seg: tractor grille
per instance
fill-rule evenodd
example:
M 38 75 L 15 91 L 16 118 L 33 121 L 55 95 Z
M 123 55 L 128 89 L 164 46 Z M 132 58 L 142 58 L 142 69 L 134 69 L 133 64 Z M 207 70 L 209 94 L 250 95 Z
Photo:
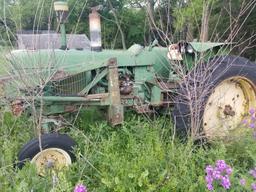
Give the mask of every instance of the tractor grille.
M 53 95 L 58 96 L 71 96 L 78 95 L 78 93 L 84 89 L 86 85 L 86 72 L 83 72 L 60 80 L 54 81 L 52 83 L 52 90 Z

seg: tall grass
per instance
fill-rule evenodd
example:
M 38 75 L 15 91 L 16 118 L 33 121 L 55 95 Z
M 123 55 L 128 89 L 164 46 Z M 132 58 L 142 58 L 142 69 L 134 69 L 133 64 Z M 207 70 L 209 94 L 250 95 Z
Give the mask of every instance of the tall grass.
M 8 53 L 9 47 L 4 47 L 0 45 L 0 75 L 5 75 L 6 73 L 6 68 L 5 70 L 6 64 L 6 54 Z
M 205 174 L 204 170 L 206 165 L 212 164 L 218 159 L 225 159 L 232 167 L 236 167 L 232 181 L 234 183 L 254 165 L 256 160 L 256 149 L 253 139 L 249 137 L 231 144 L 225 144 L 220 142 L 209 145 L 199 146 L 190 141 L 182 142 L 177 139 L 172 140 L 172 126 L 168 117 L 161 117 L 149 122 L 146 118 L 135 115 L 128 115 L 123 125 L 115 128 L 110 127 L 105 121 L 101 120 L 94 121 L 100 117 L 93 113 L 89 113 L 81 114 L 75 127 L 68 130 L 68 133 L 77 141 L 78 145 L 75 151 L 77 161 L 68 168 L 62 172 L 55 175 L 49 174 L 43 178 L 37 175 L 34 166 L 28 163 L 22 170 L 18 170 L 12 166 L 20 147 L 26 142 L 33 137 L 33 129 L 29 125 L 29 121 L 25 118 L 20 118 L 16 119 L 6 112 L 2 118 L 2 124 L 0 127 L 0 188 L 2 192 L 9 191 L 71 191 L 76 183 L 83 183 L 91 191 L 99 192 L 116 191 L 120 192 L 127 191 L 206 191 L 204 178 Z M 239 190 L 240 186 L 236 186 L 235 191 Z

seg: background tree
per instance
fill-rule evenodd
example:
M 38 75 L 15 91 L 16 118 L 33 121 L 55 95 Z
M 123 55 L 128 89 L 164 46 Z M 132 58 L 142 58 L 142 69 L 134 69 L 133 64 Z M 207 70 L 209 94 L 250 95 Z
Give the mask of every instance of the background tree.
M 82 0 L 68 0 L 70 9 L 67 26 L 68 33 L 82 33 L 89 34 L 88 18 L 91 7 L 101 5 L 103 9 L 99 12 L 102 19 L 102 40 L 104 48 L 128 48 L 134 43 L 139 43 L 143 45 L 149 45 L 155 38 L 163 42 L 160 44 L 164 46 L 172 42 L 183 40 L 191 41 L 196 38 L 199 41 L 215 41 L 237 43 L 234 47 L 236 51 L 253 60 L 256 58 L 256 54 L 253 48 L 256 44 L 255 40 L 256 18 L 256 0 L 163 0 L 90 0 L 86 1 Z M 0 0 L 0 29 L 2 42 L 14 43 L 15 35 L 17 31 L 24 30 L 32 30 L 35 32 L 38 30 L 57 30 L 55 14 L 53 11 L 53 0 L 41 0 L 37 1 L 17 0 Z

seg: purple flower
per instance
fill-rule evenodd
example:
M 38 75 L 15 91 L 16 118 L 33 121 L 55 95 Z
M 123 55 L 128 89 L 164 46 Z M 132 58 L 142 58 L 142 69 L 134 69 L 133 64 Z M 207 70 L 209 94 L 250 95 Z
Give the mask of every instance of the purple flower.
M 210 185 L 213 181 L 214 180 L 211 176 L 207 175 L 205 178 L 205 181 L 209 184 L 210 182 Z
M 252 116 L 255 112 L 255 109 L 253 108 L 252 107 L 249 111 L 249 112 Z
M 231 167 L 229 166 L 227 166 L 226 171 L 227 174 L 230 175 L 231 175 L 232 171 L 233 171 Z
M 221 184 L 225 189 L 229 189 L 231 185 L 230 181 L 228 176 L 226 175 L 227 176 L 223 176 L 221 180 Z
M 254 183 L 253 184 L 252 182 L 251 187 L 254 192 L 256 192 L 256 184 Z
M 208 175 L 212 175 L 214 169 L 213 168 L 211 165 L 208 165 L 205 170 Z
M 246 181 L 245 179 L 241 179 L 240 182 L 240 183 L 243 187 L 244 185 L 245 187 Z
M 205 171 L 207 174 L 205 178 L 206 183 L 207 185 L 207 189 L 211 191 L 212 189 L 213 191 L 213 182 L 216 181 L 216 183 L 222 186 L 223 188 L 228 189 L 231 187 L 231 183 L 229 177 L 231 174 L 233 170 L 232 169 L 229 165 L 226 164 L 224 160 L 217 160 L 215 166 L 215 167 L 208 165 L 205 169 Z
M 218 180 L 221 179 L 221 172 L 217 170 L 214 170 L 212 175 L 214 179 Z
M 243 124 L 247 125 L 248 124 L 248 120 L 247 119 L 243 119 L 242 121 L 242 125 Z
M 221 168 L 222 167 L 226 167 L 226 164 L 224 160 L 217 160 L 216 163 L 216 167 Z
M 87 190 L 86 186 L 85 186 L 82 184 L 77 184 L 74 190 L 74 192 L 87 192 Z
M 255 128 L 255 124 L 254 123 L 250 123 L 249 127 L 251 128 Z
M 207 188 L 209 191 L 213 191 L 214 189 L 212 184 L 207 184 Z
M 216 169 L 221 172 L 223 172 L 227 167 L 227 166 L 224 160 L 217 160 L 216 165 Z
M 249 172 L 255 179 L 256 177 L 256 168 L 255 168 L 251 170 Z

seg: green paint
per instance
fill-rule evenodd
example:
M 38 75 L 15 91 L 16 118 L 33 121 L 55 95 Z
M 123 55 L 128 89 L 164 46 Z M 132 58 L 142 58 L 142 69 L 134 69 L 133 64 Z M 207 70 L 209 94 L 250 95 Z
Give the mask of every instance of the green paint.
M 162 90 L 158 83 L 159 79 L 167 83 L 180 81 L 171 66 L 167 55 L 168 49 L 160 47 L 150 47 L 142 48 L 136 45 L 128 50 L 104 50 L 101 52 L 95 52 L 88 50 L 50 50 L 28 51 L 15 51 L 9 59 L 12 64 L 13 73 L 19 77 L 20 70 L 24 73 L 23 77 L 29 78 L 32 87 L 36 87 L 40 82 L 45 81 L 44 94 L 42 98 L 38 97 L 35 100 L 44 102 L 44 116 L 65 113 L 66 106 L 104 106 L 108 108 L 108 114 L 110 122 L 114 124 L 119 124 L 123 119 L 123 107 L 160 106 L 163 104 L 163 94 L 173 94 L 176 89 L 166 89 Z M 189 44 L 194 48 L 194 53 L 189 53 L 183 54 L 183 64 L 187 71 L 191 70 L 199 60 L 200 55 L 204 55 L 205 61 L 211 57 L 226 53 L 228 49 L 220 49 L 225 43 L 203 43 L 193 42 Z M 128 75 L 132 84 L 132 91 L 129 95 L 125 95 L 120 94 L 120 82 L 125 80 Z M 62 45 L 66 45 L 66 38 L 64 38 L 65 26 L 60 28 L 63 34 Z M 59 72 L 62 76 L 58 79 L 47 82 L 49 77 L 55 77 Z M 115 59 L 115 64 L 110 62 L 110 58 Z
M 67 48 L 67 40 L 66 33 L 65 24 L 63 23 L 60 24 L 61 39 L 61 49 L 66 50 Z
M 155 86 L 154 85 L 151 89 L 151 103 L 152 105 L 156 105 L 157 106 L 162 104 L 162 99 L 161 95 L 162 91 L 159 87 Z
M 196 52 L 204 52 L 214 48 L 215 47 L 220 47 L 227 44 L 223 43 L 219 43 L 207 42 L 190 42 L 189 44 L 191 45 Z
M 80 92 L 79 91 L 79 95 L 83 95 L 88 94 L 90 89 L 98 83 L 101 79 L 107 75 L 108 71 L 109 70 L 105 69 L 103 71 L 96 75 L 94 79 Z

